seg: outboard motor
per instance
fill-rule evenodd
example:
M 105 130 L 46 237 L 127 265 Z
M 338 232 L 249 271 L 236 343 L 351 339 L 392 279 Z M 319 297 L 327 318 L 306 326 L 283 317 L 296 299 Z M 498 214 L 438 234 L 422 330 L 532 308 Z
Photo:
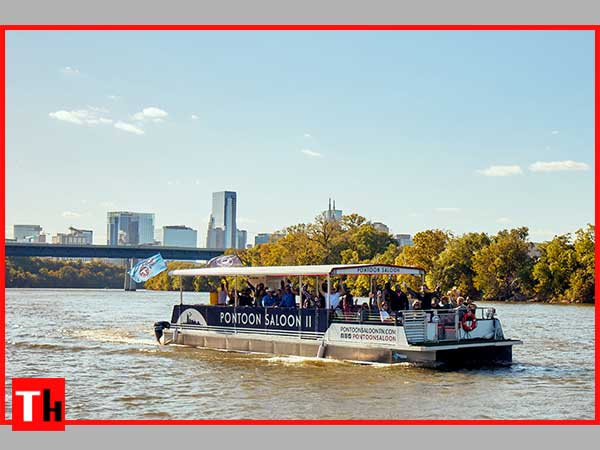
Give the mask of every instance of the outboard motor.
M 163 330 L 165 329 L 169 329 L 170 327 L 170 323 L 166 321 L 159 321 L 154 324 L 154 329 L 156 338 L 160 345 L 160 340 L 163 335 Z

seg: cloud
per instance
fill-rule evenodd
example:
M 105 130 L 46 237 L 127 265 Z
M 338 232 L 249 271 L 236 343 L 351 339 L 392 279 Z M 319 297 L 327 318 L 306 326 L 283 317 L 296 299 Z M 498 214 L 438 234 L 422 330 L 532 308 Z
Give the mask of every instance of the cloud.
M 105 208 L 114 208 L 115 205 L 114 202 L 110 201 L 104 201 L 100 203 L 100 207 L 101 206 Z
M 308 149 L 304 149 L 300 151 L 306 155 L 312 157 L 322 157 L 322 154 L 318 152 Z
M 145 132 L 140 128 L 132 124 L 127 123 L 120 121 L 119 121 L 114 124 L 114 127 L 121 130 L 139 135 L 143 135 Z
M 304 137 L 307 138 L 312 138 L 312 135 L 308 133 L 304 133 Z
M 112 123 L 112 119 L 106 118 L 101 115 L 109 111 L 101 108 L 89 107 L 87 109 L 73 110 L 72 111 L 60 110 L 54 112 L 50 112 L 49 116 L 54 119 L 80 125 L 89 125 L 94 126 L 100 124 L 107 124 Z
M 199 116 L 195 114 L 192 114 L 191 117 L 192 120 L 198 120 L 199 118 Z
M 65 211 L 62 213 L 62 217 L 69 218 L 76 218 L 81 217 L 81 214 L 71 211 Z
M 446 212 L 455 213 L 460 211 L 461 210 L 460 208 L 452 207 L 440 207 L 434 209 L 438 212 Z
M 419 215 L 419 214 L 415 212 L 412 212 L 407 215 L 410 217 L 418 217 Z
M 477 170 L 476 172 L 485 176 L 497 177 L 506 176 L 519 175 L 523 173 L 521 167 L 517 165 L 493 165 L 485 169 Z
M 156 122 L 161 121 L 168 116 L 167 112 L 159 108 L 155 107 L 145 107 L 141 112 L 135 113 L 131 118 L 137 121 L 151 120 Z
M 120 97 L 116 95 L 108 95 L 108 98 L 112 100 L 116 100 L 120 99 Z
M 550 133 L 553 135 L 555 135 L 559 134 L 559 131 L 558 130 L 554 130 Z
M 510 223 L 513 221 L 510 218 L 506 217 L 501 217 L 496 220 L 497 223 Z
M 79 69 L 69 66 L 67 66 L 60 69 L 61 73 L 68 76 L 75 76 L 80 75 L 80 73 Z
M 539 161 L 534 163 L 529 166 L 529 170 L 533 172 L 544 172 L 567 171 L 578 171 L 587 170 L 590 168 L 588 164 L 580 162 L 576 162 L 571 160 L 566 160 L 564 161 L 553 161 L 547 162 Z

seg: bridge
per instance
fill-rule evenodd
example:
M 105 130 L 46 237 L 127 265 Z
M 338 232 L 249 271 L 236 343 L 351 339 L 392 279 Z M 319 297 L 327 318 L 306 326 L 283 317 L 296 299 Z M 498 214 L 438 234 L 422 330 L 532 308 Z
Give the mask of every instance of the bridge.
M 144 259 L 159 253 L 166 260 L 208 260 L 224 253 L 225 249 L 215 249 L 159 246 L 125 246 L 97 245 L 65 245 L 38 243 L 25 243 L 5 242 L 5 256 L 10 257 L 52 257 L 75 258 L 111 258 L 127 260 L 124 286 L 126 290 L 135 290 L 135 284 L 127 274 L 127 270 L 134 265 L 136 259 Z
M 38 243 L 23 243 L 7 242 L 5 246 L 6 256 L 21 256 L 89 258 L 109 258 L 128 259 L 132 258 L 143 259 L 160 253 L 165 260 L 208 260 L 224 253 L 224 249 L 215 249 L 180 247 L 152 246 L 121 246 L 99 245 L 65 245 Z

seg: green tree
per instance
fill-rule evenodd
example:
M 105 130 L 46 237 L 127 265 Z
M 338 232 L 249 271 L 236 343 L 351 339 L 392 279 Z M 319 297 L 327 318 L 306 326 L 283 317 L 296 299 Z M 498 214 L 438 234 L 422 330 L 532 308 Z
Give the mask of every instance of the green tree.
M 532 285 L 531 275 L 533 264 L 533 260 L 529 253 L 528 230 L 525 226 L 521 228 L 501 231 L 493 237 L 491 243 L 477 252 L 473 258 L 473 267 L 475 274 L 473 281 L 474 287 L 482 292 L 483 298 L 500 300 L 521 299 L 528 293 Z
M 539 249 L 541 253 L 540 257 L 533 267 L 533 278 L 536 282 L 535 291 L 539 299 L 544 300 L 558 300 L 562 298 L 570 285 L 570 277 L 577 267 L 577 256 L 569 234 L 556 236 L 550 241 L 540 244 Z
M 450 232 L 436 229 L 416 233 L 413 239 L 414 245 L 403 247 L 401 252 L 395 260 L 396 265 L 416 266 L 425 269 L 427 273 L 426 280 L 430 287 L 434 284 L 434 279 L 431 273 L 435 263 L 439 256 L 445 248 L 452 236 Z M 407 282 L 415 288 L 418 282 L 415 277 L 399 276 L 398 280 Z
M 569 300 L 575 302 L 595 303 L 595 226 L 590 224 L 585 229 L 581 229 L 576 232 L 576 237 L 573 245 L 577 262 L 577 267 L 571 275 L 569 280 L 570 286 L 566 293 Z
M 490 244 L 490 239 L 488 235 L 484 233 L 466 233 L 464 235 L 450 239 L 447 245 L 434 262 L 432 270 L 432 278 L 435 284 L 439 283 L 445 292 L 455 286 L 458 287 L 462 294 L 474 298 L 480 298 L 481 292 L 474 285 L 473 280 L 475 273 L 473 266 L 473 258 L 475 254 Z

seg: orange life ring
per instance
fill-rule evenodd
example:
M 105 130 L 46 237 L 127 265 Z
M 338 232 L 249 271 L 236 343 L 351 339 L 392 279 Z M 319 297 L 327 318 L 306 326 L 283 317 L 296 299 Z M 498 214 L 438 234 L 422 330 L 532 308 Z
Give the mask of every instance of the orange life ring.
M 466 332 L 470 332 L 474 330 L 477 326 L 477 320 L 474 313 L 470 312 L 466 312 L 463 316 L 461 320 L 461 325 L 464 331 Z M 467 324 L 468 321 L 472 322 L 470 323 L 472 324 Z

